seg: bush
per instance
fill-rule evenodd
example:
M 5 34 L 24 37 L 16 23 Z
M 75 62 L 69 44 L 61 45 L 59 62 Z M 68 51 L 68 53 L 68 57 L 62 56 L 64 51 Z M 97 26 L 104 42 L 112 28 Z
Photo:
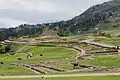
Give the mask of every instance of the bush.
M 11 50 L 11 49 L 10 45 L 6 45 L 8 46 L 5 46 L 5 51 L 7 52 Z
M 1 45 L 0 48 L 0 53 L 5 53 L 10 51 L 11 49 L 10 45 Z
M 111 35 L 104 32 L 101 32 L 97 35 L 106 37 L 111 38 L 112 36 Z
M 120 37 L 120 35 L 117 36 Z

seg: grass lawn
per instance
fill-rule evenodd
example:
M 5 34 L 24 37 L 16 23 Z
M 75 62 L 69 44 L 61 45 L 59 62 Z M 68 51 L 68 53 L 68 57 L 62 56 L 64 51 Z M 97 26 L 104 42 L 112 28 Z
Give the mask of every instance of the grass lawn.
M 31 79 L 0 79 L 1 80 L 120 80 L 120 76 L 105 76 L 103 77 L 73 77 L 59 78 L 47 78 L 39 79 L 41 78 Z
M 22 68 L 23 67 L 14 66 L 7 64 L 0 64 L 0 75 L 32 75 L 33 74 L 32 71 Z
M 77 53 L 73 50 L 68 48 L 52 47 L 44 47 L 32 46 L 28 46 L 23 50 L 26 51 L 31 52 L 33 53 L 33 57 L 32 57 L 28 59 L 27 60 L 27 55 L 22 53 L 18 53 L 14 55 L 6 55 L 8 54 L 4 55 L 0 55 L 0 62 L 4 62 L 4 64 L 0 64 L 0 75 L 28 75 L 33 74 L 32 72 L 21 67 L 11 66 L 10 64 L 12 63 L 25 64 L 38 63 L 42 61 L 60 61 L 64 59 L 68 58 L 68 61 L 70 57 L 71 58 Z M 72 66 L 71 64 L 71 66 L 67 66 L 67 64 L 59 68 L 65 68 L 65 69 Z M 17 60 L 18 58 L 22 58 L 22 61 Z M 43 56 L 40 56 L 40 54 L 43 54 Z
M 108 44 L 119 46 L 120 46 L 120 37 L 113 37 L 111 38 L 106 38 L 102 39 L 104 38 L 95 39 L 94 41 L 103 43 Z
M 19 54 L 11 55 L 6 56 L 6 58 L 0 60 L 1 62 L 8 63 L 16 63 L 17 61 L 17 63 L 21 62 L 17 60 L 17 58 L 21 58 L 25 59 L 26 57 L 26 55 L 21 53 L 17 53 Z
M 7 56 L 7 58 L 0 60 L 0 61 L 13 63 L 16 62 L 20 62 L 16 59 L 18 58 L 22 58 L 23 60 L 22 64 L 23 63 L 36 63 L 41 61 L 56 60 L 64 59 L 73 57 L 76 53 L 76 52 L 71 49 L 67 48 L 53 47 L 43 47 L 33 46 L 29 46 L 25 48 L 24 51 L 32 52 L 33 53 L 33 57 L 32 57 L 28 59 L 26 59 L 26 54 L 21 53 L 17 53 L 17 54 L 11 56 Z M 41 53 L 43 56 L 40 56 Z M 3 56 L 2 54 L 0 57 L 0 59 L 2 55 Z
M 76 53 L 76 52 L 71 49 L 67 48 L 53 47 L 43 47 L 33 46 L 29 46 L 27 47 L 23 50 L 30 52 L 34 53 L 33 54 L 33 57 L 25 61 L 28 63 L 36 63 L 41 61 L 56 60 L 64 59 L 73 57 Z M 43 56 L 40 56 L 41 53 Z
M 85 64 L 94 65 L 99 66 L 103 66 L 111 68 L 120 68 L 120 55 L 114 55 L 110 56 L 101 56 L 93 57 L 97 59 L 93 60 L 90 60 L 80 61 L 80 63 Z
M 109 27 L 109 29 L 105 29 L 104 32 L 111 35 L 111 36 L 116 37 L 119 35 L 120 35 L 120 31 L 118 30 L 120 30 L 120 26 L 118 27 Z
M 73 70 L 74 69 L 72 65 L 70 64 L 60 64 L 53 67 L 64 69 L 69 70 Z
M 16 51 L 22 48 L 22 45 L 11 45 L 11 49 L 15 51 Z
M 0 59 L 2 59 L 7 56 L 9 55 L 5 54 L 0 54 Z
M 120 18 L 119 19 L 115 18 L 111 19 L 113 18 L 110 19 L 108 20 L 113 22 L 111 23 L 101 23 L 96 26 L 97 27 L 99 28 L 98 31 L 101 31 L 111 35 L 111 36 L 115 37 L 119 35 L 120 35 L 120 30 L 119 32 L 120 28 L 120 27 L 117 22 L 117 25 L 115 21 L 118 21 Z

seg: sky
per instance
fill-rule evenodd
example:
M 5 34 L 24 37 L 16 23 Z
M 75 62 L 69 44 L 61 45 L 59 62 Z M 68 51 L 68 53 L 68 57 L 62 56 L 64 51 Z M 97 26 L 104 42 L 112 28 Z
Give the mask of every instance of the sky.
M 3 28 L 14 27 L 20 24 L 26 24 L 24 23 L 34 24 L 39 23 L 54 22 L 63 20 L 67 20 L 72 18 L 78 15 L 79 15 L 87 9 L 92 6 L 98 4 L 108 1 L 109 0 L 0 0 L 0 28 Z

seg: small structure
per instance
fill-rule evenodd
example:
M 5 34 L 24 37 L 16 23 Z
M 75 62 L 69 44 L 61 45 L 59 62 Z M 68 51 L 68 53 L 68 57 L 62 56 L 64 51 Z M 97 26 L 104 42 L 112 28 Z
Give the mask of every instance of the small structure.
M 79 68 L 79 62 L 76 60 L 72 60 L 74 61 L 71 61 L 72 66 L 73 64 L 74 69 Z
M 31 57 L 34 55 L 30 52 L 25 53 L 27 54 Z
M 119 55 L 120 53 L 120 48 L 118 51 Z
M 119 54 L 120 54 L 120 47 L 118 45 L 116 48 Z
M 33 54 L 31 52 L 27 52 L 24 54 L 27 54 L 27 60 L 29 57 L 33 57 Z

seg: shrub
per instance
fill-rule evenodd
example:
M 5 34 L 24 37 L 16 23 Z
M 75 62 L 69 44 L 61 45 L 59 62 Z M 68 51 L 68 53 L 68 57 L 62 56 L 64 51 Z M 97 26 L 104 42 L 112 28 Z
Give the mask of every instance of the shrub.
M 0 48 L 0 53 L 5 53 L 11 50 L 11 49 L 10 45 L 1 45 Z

